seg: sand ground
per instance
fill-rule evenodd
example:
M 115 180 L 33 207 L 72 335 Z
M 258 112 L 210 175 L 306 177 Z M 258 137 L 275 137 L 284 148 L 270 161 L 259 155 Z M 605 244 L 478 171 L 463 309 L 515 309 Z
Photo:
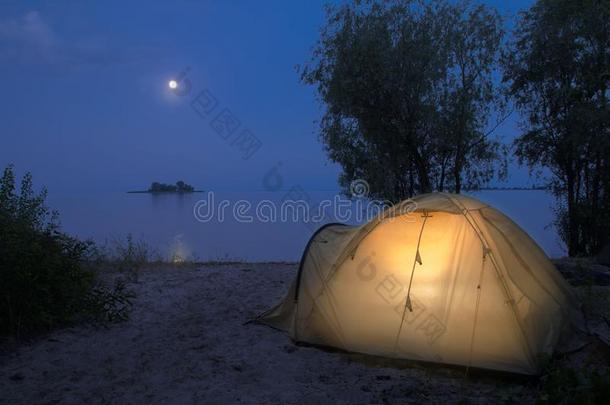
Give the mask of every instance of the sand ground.
M 400 367 L 377 364 L 360 356 L 295 345 L 282 333 L 264 326 L 244 323 L 271 306 L 283 297 L 296 273 L 296 264 L 221 264 L 178 267 L 158 266 L 142 271 L 137 282 L 129 284 L 137 297 L 129 320 L 105 328 L 82 326 L 57 331 L 37 340 L 0 353 L 0 403 L 21 404 L 90 403 L 96 404 L 189 403 L 323 404 L 328 403 L 455 403 L 463 401 L 470 403 L 504 402 L 510 400 L 527 403 L 534 402 L 538 383 L 536 379 L 516 379 L 494 376 L 465 376 L 463 371 L 439 367 L 416 366 Z

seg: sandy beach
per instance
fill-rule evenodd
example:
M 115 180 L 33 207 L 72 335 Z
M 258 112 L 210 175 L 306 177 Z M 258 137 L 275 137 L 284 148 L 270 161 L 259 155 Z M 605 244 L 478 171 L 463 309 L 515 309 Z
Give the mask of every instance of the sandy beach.
M 130 320 L 106 327 L 79 326 L 58 331 L 0 354 L 0 404 L 129 403 L 243 403 L 308 404 L 331 403 L 455 403 L 465 400 L 470 403 L 514 400 L 527 403 L 535 402 L 539 382 L 534 378 L 525 379 L 480 375 L 464 376 L 464 371 L 436 366 L 413 365 L 398 367 L 376 363 L 367 357 L 296 345 L 282 333 L 261 325 L 246 322 L 276 303 L 285 293 L 296 272 L 296 264 L 243 264 L 191 265 L 182 267 L 158 266 L 142 271 L 137 281 L 130 283 L 130 287 L 136 294 Z

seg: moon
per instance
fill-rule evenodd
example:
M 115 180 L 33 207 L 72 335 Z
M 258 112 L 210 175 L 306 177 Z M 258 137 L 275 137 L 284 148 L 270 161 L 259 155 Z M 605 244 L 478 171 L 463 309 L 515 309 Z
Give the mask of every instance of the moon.
M 174 89 L 176 89 L 178 87 L 178 83 L 174 80 L 170 80 L 168 83 L 169 88 Z

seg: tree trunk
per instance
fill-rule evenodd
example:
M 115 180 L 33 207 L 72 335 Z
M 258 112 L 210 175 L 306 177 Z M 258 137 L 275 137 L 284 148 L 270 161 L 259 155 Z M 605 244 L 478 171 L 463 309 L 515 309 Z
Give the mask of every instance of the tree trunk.
M 439 182 L 438 187 L 437 186 L 438 191 L 442 192 L 444 191 L 445 173 L 446 169 L 446 165 L 447 159 L 444 158 L 442 162 L 440 178 Z
M 462 186 L 461 180 L 462 164 L 462 150 L 461 145 L 458 144 L 455 157 L 453 170 L 454 182 L 454 192 L 460 195 Z
M 454 167 L 454 174 L 455 190 L 454 190 L 456 194 L 460 194 L 461 192 L 461 164 L 458 164 L 457 159 L 456 157 L 456 161 Z
M 571 169 L 566 173 L 567 181 L 567 192 L 568 196 L 567 200 L 568 232 L 568 255 L 572 257 L 579 255 L 577 229 L 578 229 L 576 211 L 574 176 Z
M 411 167 L 409 169 L 409 197 L 412 197 L 415 193 L 415 186 L 413 169 L 412 164 Z
M 414 152 L 414 161 L 416 168 L 418 176 L 420 193 L 428 193 L 432 191 L 431 185 L 427 168 L 425 160 L 416 149 Z

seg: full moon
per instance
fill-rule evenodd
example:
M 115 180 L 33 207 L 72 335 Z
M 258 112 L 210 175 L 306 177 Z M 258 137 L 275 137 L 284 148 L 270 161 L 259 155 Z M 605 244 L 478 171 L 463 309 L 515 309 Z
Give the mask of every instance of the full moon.
M 178 87 L 178 83 L 174 80 L 170 80 L 168 83 L 169 87 L 172 89 L 176 89 Z

